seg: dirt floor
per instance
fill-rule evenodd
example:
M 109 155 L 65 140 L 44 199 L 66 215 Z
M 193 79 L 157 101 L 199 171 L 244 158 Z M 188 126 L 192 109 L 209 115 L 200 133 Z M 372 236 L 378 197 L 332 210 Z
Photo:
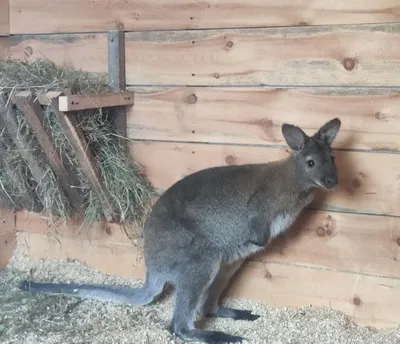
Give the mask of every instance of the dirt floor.
M 0 343 L 12 343 L 25 344 L 84 343 L 127 343 L 132 344 L 151 343 L 182 343 L 170 334 L 167 330 L 172 310 L 172 301 L 170 297 L 150 306 L 140 308 L 93 301 L 82 301 L 72 298 L 68 299 L 58 296 L 38 296 L 18 291 L 17 286 L 18 282 L 32 273 L 36 281 L 56 281 L 124 284 L 135 286 L 137 282 L 130 280 L 124 280 L 102 274 L 74 261 L 34 261 L 16 251 L 8 267 L 0 271 Z M 231 334 L 243 336 L 248 339 L 247 343 L 280 344 L 345 344 L 349 343 L 390 344 L 400 343 L 400 328 L 380 331 L 372 328 L 359 327 L 341 312 L 328 309 L 314 309 L 309 307 L 296 310 L 276 309 L 252 302 L 227 300 L 227 303 L 239 308 L 250 309 L 262 316 L 254 322 L 236 321 L 225 319 L 212 320 L 205 324 L 207 328 L 221 330 Z

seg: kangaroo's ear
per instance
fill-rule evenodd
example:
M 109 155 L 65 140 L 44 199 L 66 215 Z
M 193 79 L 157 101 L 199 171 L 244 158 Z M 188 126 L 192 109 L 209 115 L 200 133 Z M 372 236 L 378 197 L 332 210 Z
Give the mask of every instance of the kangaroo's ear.
M 329 121 L 322 126 L 314 136 L 314 137 L 318 138 L 330 146 L 334 140 L 340 128 L 341 124 L 340 118 L 336 118 Z
M 307 139 L 307 135 L 303 132 L 303 130 L 296 126 L 289 124 L 284 123 L 282 127 L 282 133 L 287 143 L 292 150 L 299 150 L 303 148 Z

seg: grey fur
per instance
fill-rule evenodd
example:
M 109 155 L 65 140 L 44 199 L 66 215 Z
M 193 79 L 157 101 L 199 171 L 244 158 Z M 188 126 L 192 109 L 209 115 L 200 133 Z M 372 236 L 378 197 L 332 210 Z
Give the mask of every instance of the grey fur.
M 265 164 L 250 164 L 209 168 L 187 176 L 170 187 L 156 202 L 144 226 L 144 253 L 147 270 L 146 282 L 142 288 L 134 290 L 104 286 L 69 284 L 43 284 L 26 281 L 21 282 L 21 289 L 42 293 L 62 293 L 85 298 L 142 305 L 150 304 L 160 295 L 167 284 L 175 286 L 175 307 L 170 330 L 183 340 L 210 343 L 242 342 L 243 338 L 214 331 L 208 331 L 195 328 L 194 322 L 197 315 L 226 317 L 245 320 L 254 320 L 259 317 L 246 310 L 238 310 L 220 306 L 221 295 L 234 274 L 248 257 L 263 250 L 270 240 L 285 233 L 299 214 L 313 199 L 313 191 L 317 188 L 333 189 L 338 183 L 336 168 L 330 147 L 341 125 L 340 120 L 336 118 L 323 125 L 317 133 L 310 138 L 298 127 L 288 124 L 282 125 L 282 133 L 293 152 L 288 158 Z

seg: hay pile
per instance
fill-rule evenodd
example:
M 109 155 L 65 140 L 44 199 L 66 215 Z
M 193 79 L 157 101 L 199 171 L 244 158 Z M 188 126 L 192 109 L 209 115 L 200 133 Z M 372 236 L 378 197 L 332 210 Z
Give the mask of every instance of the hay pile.
M 73 207 L 62 191 L 52 170 L 43 154 L 35 136 L 21 112 L 14 105 L 13 112 L 18 122 L 18 138 L 12 137 L 3 124 L 0 128 L 0 190 L 3 202 L 13 207 L 33 211 L 41 210 L 52 220 L 62 219 L 66 220 L 73 216 Z M 78 122 L 95 156 L 102 180 L 110 195 L 114 211 L 119 215 L 120 223 L 141 223 L 152 198 L 152 187 L 140 170 L 139 166 L 131 159 L 126 142 L 126 138 L 119 136 L 110 119 L 110 110 L 95 109 L 76 112 Z M 61 67 L 45 60 L 38 60 L 31 63 L 16 61 L 0 61 L 0 92 L 9 98 L 16 92 L 28 90 L 37 94 L 42 92 L 70 90 L 74 94 L 100 94 L 108 90 L 106 74 L 89 73 Z M 91 188 L 77 161 L 74 150 L 62 131 L 60 125 L 50 107 L 44 107 L 45 116 L 44 123 L 52 138 L 54 146 L 62 159 L 72 166 L 80 185 L 75 185 L 84 201 L 84 223 L 90 223 L 98 220 L 104 215 L 97 195 Z M 33 152 L 45 173 L 40 183 L 35 181 L 27 164 L 20 154 L 14 141 L 21 138 L 29 143 L 29 149 Z

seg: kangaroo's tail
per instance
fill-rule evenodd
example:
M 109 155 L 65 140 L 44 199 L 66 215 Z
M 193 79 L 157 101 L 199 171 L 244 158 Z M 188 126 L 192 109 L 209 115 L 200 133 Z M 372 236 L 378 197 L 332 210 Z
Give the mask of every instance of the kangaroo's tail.
M 106 285 L 94 284 L 81 284 L 73 283 L 69 284 L 65 283 L 56 284 L 50 283 L 38 283 L 26 280 L 20 281 L 19 289 L 35 293 L 53 295 L 60 295 L 71 296 L 83 299 L 87 299 L 112 302 L 138 305 L 142 304 L 143 295 L 145 291 L 144 288 L 138 288 L 134 289 L 125 287 L 115 287 Z

